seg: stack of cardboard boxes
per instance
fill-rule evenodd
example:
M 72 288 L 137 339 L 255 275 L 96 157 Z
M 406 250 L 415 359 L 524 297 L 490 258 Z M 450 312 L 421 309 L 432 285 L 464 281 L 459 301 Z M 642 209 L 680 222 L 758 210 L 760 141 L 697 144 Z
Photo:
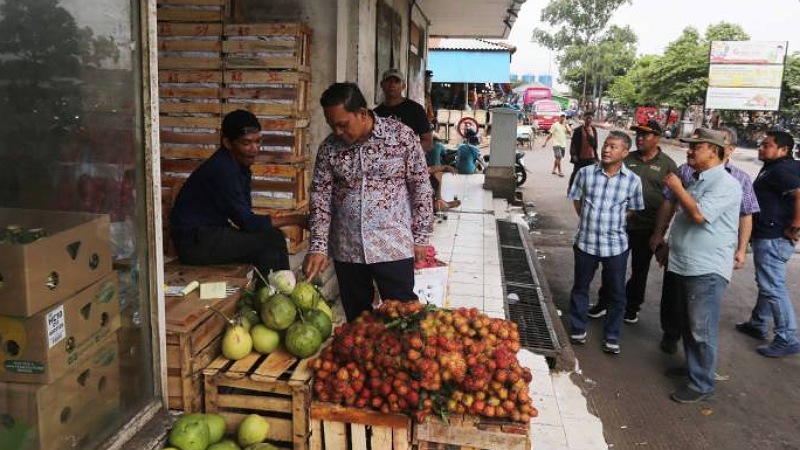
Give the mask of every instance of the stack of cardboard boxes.
M 0 209 L 0 227 L 5 237 L 0 245 L 0 448 L 52 450 L 84 448 L 105 424 L 115 419 L 120 412 L 119 353 L 117 331 L 120 327 L 120 310 L 117 275 L 112 271 L 109 234 L 109 217 L 89 214 L 11 209 Z

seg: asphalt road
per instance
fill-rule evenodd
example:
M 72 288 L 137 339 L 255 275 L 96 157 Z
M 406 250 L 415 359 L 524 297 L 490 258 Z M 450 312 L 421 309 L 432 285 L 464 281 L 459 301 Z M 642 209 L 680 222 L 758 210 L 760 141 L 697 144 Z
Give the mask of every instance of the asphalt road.
M 755 284 L 752 258 L 749 254 L 746 267 L 735 272 L 724 299 L 720 324 L 718 373 L 728 379 L 717 383 L 716 396 L 708 402 L 692 405 L 681 405 L 670 401 L 669 394 L 681 384 L 665 376 L 664 369 L 682 364 L 684 358 L 682 349 L 675 355 L 666 355 L 659 350 L 660 337 L 659 308 L 662 273 L 655 262 L 651 265 L 646 299 L 637 324 L 623 324 L 620 355 L 612 356 L 601 352 L 601 319 L 591 321 L 588 345 L 573 348 L 579 369 L 573 376 L 585 393 L 591 411 L 601 417 L 607 442 L 612 449 L 713 449 L 717 450 L 760 449 L 800 449 L 800 355 L 777 360 L 765 358 L 755 352 L 755 347 L 761 343 L 734 330 L 734 324 L 748 317 L 757 293 Z M 578 219 L 566 195 L 567 180 L 550 174 L 553 158 L 551 148 L 542 149 L 543 138 L 538 138 L 532 150 L 526 150 L 525 162 L 530 174 L 523 190 L 525 200 L 533 203 L 537 221 L 530 235 L 555 304 L 566 316 L 573 274 L 572 240 Z M 796 255 L 789 263 L 788 278 L 796 312 L 800 312 L 800 257 Z M 734 163 L 754 176 L 761 166 L 754 149 L 740 149 L 734 155 Z M 679 165 L 685 161 L 685 154 L 678 146 L 661 146 Z M 599 283 L 599 272 L 591 291 L 596 294 Z M 567 162 L 564 167 L 567 175 L 573 166 Z

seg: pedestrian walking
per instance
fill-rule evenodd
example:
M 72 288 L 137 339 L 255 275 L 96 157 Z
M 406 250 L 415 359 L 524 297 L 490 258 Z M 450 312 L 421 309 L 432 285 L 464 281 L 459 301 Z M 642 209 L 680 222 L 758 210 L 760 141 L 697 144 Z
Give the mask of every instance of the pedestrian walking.
M 564 156 L 567 142 L 567 136 L 572 132 L 569 126 L 566 122 L 566 115 L 562 112 L 557 123 L 552 125 L 550 129 L 547 137 L 542 145 L 543 149 L 552 138 L 553 145 L 554 162 L 551 174 L 561 177 L 565 176 L 562 170 L 561 163 Z

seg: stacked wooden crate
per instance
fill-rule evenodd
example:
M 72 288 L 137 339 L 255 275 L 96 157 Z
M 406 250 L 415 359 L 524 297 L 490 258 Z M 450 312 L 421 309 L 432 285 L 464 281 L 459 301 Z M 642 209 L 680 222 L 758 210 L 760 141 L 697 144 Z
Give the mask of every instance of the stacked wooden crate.
M 255 212 L 274 216 L 308 212 L 309 165 L 308 112 L 310 81 L 310 30 L 302 24 L 225 24 L 225 0 L 158 0 L 160 121 L 163 211 L 166 218 L 180 188 L 188 175 L 216 150 L 221 143 L 220 128 L 222 117 L 233 110 L 245 109 L 259 117 L 263 128 L 261 150 L 253 167 L 253 206 Z M 307 234 L 295 226 L 282 229 L 288 238 L 290 253 L 296 253 L 307 244 Z

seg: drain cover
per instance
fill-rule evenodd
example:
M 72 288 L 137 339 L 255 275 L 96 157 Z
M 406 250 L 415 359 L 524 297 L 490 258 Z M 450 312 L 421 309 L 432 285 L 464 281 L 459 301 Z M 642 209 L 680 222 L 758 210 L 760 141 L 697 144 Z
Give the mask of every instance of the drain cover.
M 552 356 L 561 350 L 547 310 L 547 305 L 543 298 L 536 273 L 530 256 L 530 252 L 519 225 L 513 222 L 502 220 L 497 220 L 497 228 L 498 232 L 504 289 L 506 296 L 505 306 L 507 318 L 518 325 L 521 345 L 535 353 Z

